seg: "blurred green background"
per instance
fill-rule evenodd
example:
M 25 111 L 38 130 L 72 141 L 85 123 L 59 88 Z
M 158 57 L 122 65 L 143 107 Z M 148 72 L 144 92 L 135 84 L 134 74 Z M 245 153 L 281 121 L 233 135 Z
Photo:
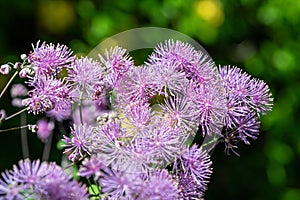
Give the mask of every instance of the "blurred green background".
M 267 199 L 296 200 L 300 199 L 300 164 L 299 160 L 300 150 L 300 118 L 298 117 L 300 94 L 300 1 L 290 0 L 238 0 L 234 1 L 224 0 L 157 0 L 95 1 L 87 0 L 75 1 L 16 0 L 12 1 L 0 1 L 0 63 L 18 60 L 18 55 L 30 52 L 31 44 L 39 40 L 51 42 L 58 42 L 69 45 L 76 54 L 86 54 L 105 38 L 129 29 L 148 26 L 153 26 L 169 28 L 184 33 L 197 40 L 210 54 L 217 64 L 226 65 L 237 65 L 255 77 L 265 80 L 271 88 L 275 102 L 273 112 L 262 119 L 261 136 L 249 146 L 243 145 L 239 148 L 240 157 L 224 155 L 223 146 L 217 146 L 212 157 L 214 171 L 206 195 L 206 199 L 241 199 L 258 200 Z M 22 157 L 20 138 L 18 131 L 0 134 L 0 171 L 9 168 Z M 43 145 L 34 134 L 29 134 L 30 157 L 34 159 L 40 158 L 43 150 Z M 0 102 L 0 108 L 6 108 L 8 113 L 16 112 L 17 108 L 10 108 L 9 93 L 6 93 Z M 20 122 L 18 117 L 1 125 L 1 129 L 14 126 Z M 60 152 L 54 149 L 49 160 L 57 160 Z M 0 89 L 6 82 L 8 77 L 0 76 Z M 36 118 L 28 118 L 30 122 L 35 123 Z

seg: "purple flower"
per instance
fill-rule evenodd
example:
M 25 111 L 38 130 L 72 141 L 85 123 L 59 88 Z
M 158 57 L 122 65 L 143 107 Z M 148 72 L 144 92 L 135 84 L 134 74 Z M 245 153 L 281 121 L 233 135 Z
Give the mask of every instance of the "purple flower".
M 202 200 L 203 195 L 204 197 L 204 192 L 202 187 L 195 182 L 193 178 L 190 174 L 186 174 L 182 172 L 177 176 L 179 194 L 180 198 L 178 199 L 191 200 Z
M 106 69 L 105 68 L 106 74 L 106 78 L 105 76 L 106 82 L 110 88 L 114 88 L 117 83 L 124 74 L 134 66 L 134 64 L 132 58 L 126 53 L 126 49 L 124 49 L 120 47 L 115 47 L 110 49 L 110 51 L 106 50 L 105 55 L 106 56 L 99 55 L 100 60 Z
M 71 82 L 72 82 L 73 90 L 78 93 L 78 94 L 83 93 L 83 97 L 88 98 L 94 98 L 97 89 L 99 85 L 104 84 L 102 83 L 103 75 L 103 68 L 102 68 L 100 63 L 89 58 L 85 57 L 75 60 L 71 65 L 68 70 L 69 74 L 68 77 Z
M 74 124 L 72 129 L 71 127 L 71 135 L 70 137 L 64 136 L 63 142 L 65 142 L 65 147 L 67 147 L 63 153 L 68 155 L 68 159 L 72 161 L 73 162 L 79 159 L 84 157 L 87 154 L 91 154 L 93 150 L 93 141 L 95 133 L 95 128 L 91 126 L 85 124 L 81 125 L 83 124 L 78 125 Z
M 20 84 L 16 84 L 12 85 L 10 92 L 12 98 L 21 97 L 23 97 L 27 95 L 28 90 L 23 84 L 19 83 Z
M 64 172 L 62 168 L 58 166 L 54 163 L 49 163 L 45 162 L 41 163 L 39 160 L 31 162 L 29 159 L 19 161 L 19 165 L 14 165 L 13 170 L 7 171 L 1 174 L 2 178 L 0 181 L 0 197 L 7 199 L 25 199 L 29 198 L 34 199 L 51 199 L 55 200 L 64 199 L 77 199 L 79 200 L 88 198 L 87 192 L 87 188 L 73 180 L 70 180 L 70 177 Z
M 160 91 L 160 85 L 158 84 L 154 81 L 155 77 L 152 76 L 155 70 L 155 68 L 147 66 L 143 66 L 139 67 L 133 68 L 132 69 L 122 76 L 122 78 L 116 86 L 115 90 L 118 96 L 118 102 L 127 104 L 132 101 L 142 101 L 149 102 L 147 101 Z
M 148 142 L 148 143 L 151 148 L 152 159 L 154 163 L 156 162 L 160 165 L 158 166 L 162 166 L 165 164 L 174 162 L 178 157 L 181 152 L 182 144 L 184 141 L 181 140 L 181 136 L 179 131 L 178 128 L 169 125 L 163 121 L 152 124 L 148 128 L 145 132 L 142 137 L 144 140 L 144 142 Z
M 73 62 L 75 57 L 73 55 L 72 57 L 72 52 L 67 46 L 58 44 L 55 46 L 53 43 L 47 44 L 44 41 L 40 46 L 40 41 L 38 41 L 36 45 L 37 46 L 32 45 L 33 49 L 33 53 L 32 51 L 28 56 L 28 62 L 32 64 L 34 66 L 32 66 L 35 70 L 36 76 L 44 75 L 49 76 L 55 75 L 56 74 L 60 71 L 62 67 L 66 67 L 67 66 L 72 62 Z
M 249 107 L 249 110 L 253 110 L 259 114 L 265 114 L 272 109 L 273 103 L 273 98 L 271 98 L 271 94 L 267 85 L 262 81 L 258 79 L 251 79 L 250 75 L 244 72 L 240 69 L 236 67 L 226 66 L 219 68 L 220 73 L 223 80 L 226 88 L 229 101 L 235 101 L 237 106 L 245 106 Z
M 265 114 L 272 109 L 273 103 L 273 98 L 271 98 L 271 94 L 267 85 L 262 81 L 258 79 L 254 79 L 249 75 L 237 67 L 225 66 L 223 67 L 219 67 L 219 69 L 227 94 L 226 112 L 225 123 L 225 131 L 229 132 L 224 135 L 225 150 L 228 154 L 230 150 L 237 155 L 239 154 L 233 149 L 237 149 L 236 143 L 241 140 L 246 144 L 250 144 L 248 138 L 256 139 L 259 134 L 259 118 L 261 114 Z
M 38 119 L 37 126 L 38 130 L 37 131 L 38 136 L 41 140 L 45 142 L 49 136 L 49 135 L 53 133 L 52 132 L 54 128 L 54 124 L 53 122 L 49 122 L 44 119 L 40 119 L 39 121 Z
M 126 126 L 126 130 L 127 132 L 131 132 L 133 135 L 137 130 L 142 130 L 146 128 L 149 124 L 151 119 L 151 109 L 149 104 L 142 101 L 134 101 L 136 102 L 131 102 L 124 108 L 125 114 L 125 119 L 123 119 L 124 123 L 126 123 L 126 121 L 130 121 L 128 122 L 128 126 Z M 128 130 L 131 129 L 133 130 Z
M 249 91 L 251 100 L 249 104 L 249 106 L 253 108 L 259 113 L 263 114 L 263 115 L 272 110 L 273 104 L 273 98 L 271 98 L 271 94 L 269 88 L 269 87 L 264 81 L 257 79 L 252 79 L 250 82 L 251 87 Z
M 186 131 L 190 132 L 191 134 L 195 134 L 196 129 L 198 125 L 196 122 L 197 122 L 197 109 L 196 105 L 193 101 L 189 100 L 183 96 L 176 95 L 175 97 L 171 96 L 167 99 L 165 99 L 165 104 L 162 104 L 161 106 L 166 116 L 165 120 L 170 122 L 171 126 L 175 126 L 179 128 L 183 128 Z
M 134 195 L 135 184 L 139 182 L 140 178 L 135 174 L 130 174 L 118 171 L 115 171 L 108 168 L 105 168 L 101 174 L 99 181 L 100 187 L 101 185 L 102 190 L 108 198 L 109 199 L 115 199 L 113 200 L 122 199 L 134 199 L 132 195 Z
M 189 176 L 191 176 L 192 180 L 197 184 L 201 191 L 205 191 L 211 175 L 212 173 L 212 167 L 211 169 L 212 162 L 209 155 L 200 148 L 199 149 L 196 144 L 191 147 L 186 149 L 181 156 L 180 160 L 182 165 L 178 168 L 183 170 L 179 172 L 180 179 L 181 179 L 185 181 L 186 178 L 190 179 Z
M 177 199 L 178 195 L 178 192 L 175 181 L 174 181 L 169 173 L 165 170 L 155 171 L 149 174 L 132 173 L 128 173 L 117 171 L 111 170 L 107 168 L 101 172 L 101 176 L 99 180 L 99 183 L 103 191 L 109 199 L 135 199 L 139 200 L 150 199 L 164 199 L 169 200 Z
M 198 62 L 196 50 L 190 44 L 179 41 L 174 42 L 173 40 L 167 40 L 164 44 L 160 43 L 154 50 L 154 54 L 150 55 L 149 62 L 152 64 L 158 64 L 160 65 L 166 63 L 171 63 L 171 64 L 176 66 L 176 70 L 185 71 Z
M 248 138 L 257 139 L 257 137 L 259 134 L 259 128 L 260 122 L 257 117 L 255 113 L 251 112 L 253 113 L 250 113 L 244 117 L 237 118 L 235 122 L 234 123 L 234 128 L 231 129 L 233 130 L 227 130 L 237 134 L 238 134 L 238 138 L 239 138 L 246 144 L 250 144 L 250 141 L 249 143 Z
M 67 106 L 62 109 L 64 110 L 57 110 L 53 109 L 49 111 L 46 112 L 46 115 L 49 117 L 51 117 L 60 122 L 64 120 L 69 119 L 71 116 L 72 108 L 71 104 L 67 104 L 69 105 L 65 105 Z
M 212 135 L 213 133 L 220 134 L 224 123 L 226 99 L 225 92 L 220 85 L 202 85 L 191 81 L 190 87 L 185 91 L 185 96 L 189 99 L 193 101 L 195 105 L 195 109 L 197 109 L 197 119 L 201 126 L 203 136 L 207 135 Z
M 178 190 L 175 182 L 170 175 L 167 170 L 159 170 L 161 171 L 156 171 L 150 174 L 146 180 L 145 179 L 145 184 L 140 194 L 139 194 L 137 199 L 141 200 L 146 199 L 153 199 L 157 200 L 161 199 L 168 200 L 173 200 L 178 199 Z
M 29 98 L 23 100 L 22 105 L 28 106 L 28 110 L 34 114 L 37 114 L 42 112 L 49 111 L 53 109 L 57 111 L 62 110 L 69 108 L 71 103 L 69 93 L 69 86 L 65 83 L 58 79 L 51 78 L 47 78 L 42 76 L 37 77 L 39 78 L 34 78 L 30 80 L 29 85 L 35 89 L 30 90 L 28 93 Z
M 183 88 L 185 88 L 188 82 L 188 80 L 184 72 L 179 72 L 181 71 L 176 70 L 176 65 L 169 63 L 158 63 L 156 64 L 148 65 L 148 67 L 156 69 L 152 72 L 154 72 L 153 77 L 156 77 L 153 80 L 156 84 L 160 86 L 160 90 L 159 93 L 166 96 L 172 95 L 173 96 L 177 93 L 183 92 Z
M 110 122 L 102 126 L 101 125 L 98 129 L 97 136 L 97 147 L 95 150 L 97 154 L 97 157 L 101 158 L 101 160 L 106 166 L 110 166 L 114 169 L 120 170 L 123 171 L 127 170 L 128 166 L 126 165 L 125 165 L 128 158 L 129 157 L 126 145 L 127 139 L 126 141 L 126 137 L 123 136 L 123 132 L 121 132 L 121 127 L 119 123 L 114 122 Z
M 98 175 L 99 177 L 100 169 L 102 169 L 104 167 L 102 162 L 96 156 L 92 156 L 89 158 L 85 158 L 82 163 L 82 165 L 79 170 L 78 175 L 84 177 L 89 178 L 93 175 L 95 175 L 97 180 Z

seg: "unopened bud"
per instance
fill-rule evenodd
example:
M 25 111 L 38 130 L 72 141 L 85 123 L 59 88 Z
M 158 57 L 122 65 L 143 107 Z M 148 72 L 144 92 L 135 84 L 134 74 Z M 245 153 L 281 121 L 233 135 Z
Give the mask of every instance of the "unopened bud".
M 23 60 L 25 60 L 27 57 L 27 55 L 25 54 L 21 54 L 20 58 Z
M 1 109 L 0 112 L 0 122 L 4 120 L 6 117 L 6 113 L 4 109 Z
M 38 126 L 36 125 L 28 125 L 28 129 L 34 133 L 36 133 L 38 130 Z
M 1 65 L 0 72 L 4 75 L 10 74 L 9 73 L 11 69 L 11 67 L 7 64 L 3 64 L 5 65 Z
M 13 68 L 15 69 L 19 69 L 21 65 L 21 63 L 19 62 L 17 62 L 15 63 Z
M 19 77 L 22 78 L 26 78 L 27 76 L 27 71 L 25 67 L 24 69 L 22 69 L 19 73 Z

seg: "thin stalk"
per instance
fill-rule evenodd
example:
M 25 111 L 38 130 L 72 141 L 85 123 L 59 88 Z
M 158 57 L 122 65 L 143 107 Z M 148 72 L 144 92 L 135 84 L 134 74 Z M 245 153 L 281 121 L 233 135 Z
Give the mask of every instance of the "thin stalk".
M 71 163 L 63 168 L 65 170 L 69 168 L 83 160 L 85 157 L 86 159 L 86 155 L 83 156 L 83 157 L 72 163 Z
M 24 160 L 26 158 L 29 158 L 29 148 L 27 134 L 27 129 L 21 129 L 21 140 L 23 156 Z M 27 123 L 27 115 L 26 113 L 22 113 L 21 116 L 21 127 L 26 125 Z
M 49 159 L 50 154 L 51 150 L 53 135 L 54 134 L 53 131 L 52 132 L 48 137 L 44 147 L 42 159 L 44 161 L 48 161 Z M 52 117 L 49 123 L 53 123 L 54 125 L 54 120 Z
M 213 143 L 217 142 L 220 137 L 216 137 L 214 138 L 210 141 L 201 145 L 203 147 L 204 147 Z
M 25 125 L 23 126 L 17 127 L 6 129 L 0 130 L 0 134 L 2 132 L 6 132 L 10 131 L 15 130 L 26 128 L 28 128 L 29 125 Z
M 46 143 L 45 144 L 43 152 L 42 160 L 44 161 L 48 161 L 51 149 L 53 134 L 54 133 L 51 133 L 48 138 Z
M 82 102 L 83 98 L 82 100 L 83 93 L 81 90 L 80 94 L 80 98 L 79 101 L 80 101 L 79 105 L 79 109 L 80 121 L 82 125 L 83 123 L 82 109 Z
M 18 73 L 18 71 L 16 71 L 10 79 L 2 91 L 1 90 L 0 99 L 1 99 L 4 93 L 7 89 L 8 87 L 11 83 Z
M 23 109 L 7 117 L 2 121 L 4 121 L 8 120 L 22 113 L 28 109 L 26 108 Z

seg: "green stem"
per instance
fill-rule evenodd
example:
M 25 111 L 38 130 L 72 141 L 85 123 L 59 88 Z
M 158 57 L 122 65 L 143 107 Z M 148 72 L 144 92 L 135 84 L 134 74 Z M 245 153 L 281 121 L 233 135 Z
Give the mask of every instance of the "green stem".
M 201 145 L 203 147 L 204 147 L 213 143 L 217 142 L 220 137 L 215 137 L 210 141 Z

